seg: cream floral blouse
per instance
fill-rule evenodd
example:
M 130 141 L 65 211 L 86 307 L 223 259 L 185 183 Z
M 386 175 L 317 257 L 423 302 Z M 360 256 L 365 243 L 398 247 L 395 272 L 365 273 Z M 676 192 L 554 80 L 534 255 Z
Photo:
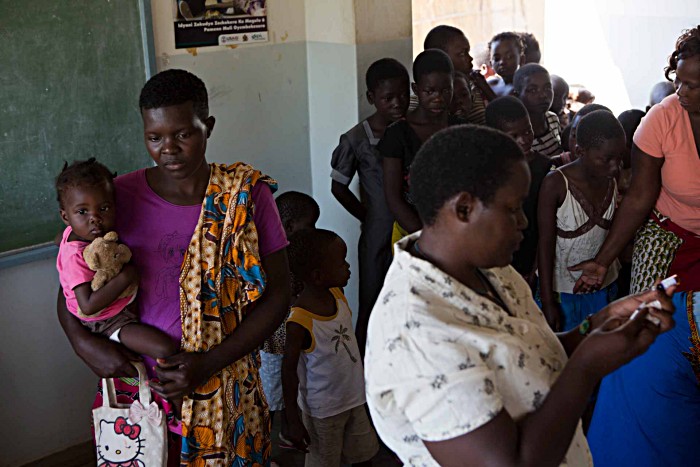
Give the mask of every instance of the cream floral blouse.
M 418 232 L 397 242 L 395 256 L 370 319 L 365 364 L 366 394 L 373 421 L 381 439 L 409 466 L 438 466 L 421 440 L 442 441 L 468 433 L 489 422 L 504 408 L 516 421 L 540 406 L 567 361 L 565 351 L 534 302 L 528 286 L 512 267 L 482 270 L 514 317 L 491 301 L 477 294 L 429 263 L 413 256 L 404 250 L 418 238 Z M 592 466 L 592 459 L 580 423 L 562 465 L 575 466 Z

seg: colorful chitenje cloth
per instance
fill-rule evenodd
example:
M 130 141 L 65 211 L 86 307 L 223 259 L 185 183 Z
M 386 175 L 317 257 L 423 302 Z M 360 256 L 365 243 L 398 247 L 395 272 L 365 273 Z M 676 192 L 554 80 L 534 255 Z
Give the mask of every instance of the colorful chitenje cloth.
M 261 265 L 258 247 L 258 234 L 253 219 L 252 187 L 259 182 L 268 183 L 274 192 L 277 186 L 275 181 L 241 162 L 229 166 L 212 164 L 210 178 L 199 221 L 183 262 L 180 278 L 180 300 L 183 331 L 182 350 L 189 352 L 204 352 L 219 344 L 237 328 L 254 302 L 262 296 L 267 281 Z M 183 405 L 181 465 L 263 466 L 267 464 L 271 455 L 269 411 L 263 394 L 259 373 L 259 355 L 256 350 L 213 375 L 208 382 L 186 397 Z
M 235 329 L 252 305 L 263 293 L 266 281 L 260 262 L 257 232 L 253 220 L 252 188 L 258 182 L 267 183 L 273 192 L 278 188 L 275 181 L 241 162 L 230 166 L 212 164 L 209 183 L 196 228 L 183 262 L 180 278 L 180 296 L 183 350 L 202 352 L 219 343 Z M 271 454 L 269 414 L 258 373 L 259 355 L 255 351 L 216 374 L 193 394 L 193 399 L 186 399 L 183 409 L 183 424 L 176 420 L 170 403 L 156 394 L 151 394 L 166 413 L 170 437 L 168 459 L 168 466 L 181 464 L 195 466 L 248 466 L 267 465 Z M 114 380 L 118 403 L 129 404 L 138 399 L 138 378 L 119 378 Z M 92 408 L 102 406 L 101 384 Z
M 667 217 L 654 210 L 647 222 L 638 230 L 635 240 L 633 257 L 631 293 L 637 293 L 652 287 L 655 280 L 665 278 L 676 273 L 680 281 L 678 292 L 700 291 L 700 237 L 680 227 Z

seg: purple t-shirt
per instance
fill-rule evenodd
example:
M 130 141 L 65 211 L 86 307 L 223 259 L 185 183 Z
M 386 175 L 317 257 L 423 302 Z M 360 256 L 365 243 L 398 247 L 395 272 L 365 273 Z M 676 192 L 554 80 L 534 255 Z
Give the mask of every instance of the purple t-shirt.
M 179 296 L 179 278 L 181 265 L 200 216 L 201 204 L 186 206 L 175 205 L 161 198 L 148 186 L 145 168 L 115 178 L 117 214 L 116 229 L 120 238 L 132 251 L 132 260 L 140 274 L 139 292 L 137 298 L 140 320 L 165 332 L 179 342 L 182 336 Z M 253 187 L 251 197 L 256 206 L 253 220 L 258 231 L 260 256 L 263 257 L 285 248 L 288 244 L 271 190 L 266 183 L 260 182 Z M 149 371 L 156 364 L 147 357 L 146 364 Z

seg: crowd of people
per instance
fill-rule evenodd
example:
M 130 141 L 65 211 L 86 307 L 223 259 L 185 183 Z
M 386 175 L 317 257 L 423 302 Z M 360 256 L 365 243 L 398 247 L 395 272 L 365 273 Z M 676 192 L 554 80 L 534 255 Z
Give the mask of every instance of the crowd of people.
M 428 35 L 410 73 L 398 60 L 384 57 L 366 70 L 367 99 L 376 111 L 342 136 L 330 159 L 332 195 L 363 226 L 359 242 L 359 308 L 353 333 L 353 315 L 343 291 L 350 277 L 346 243 L 333 231 L 315 227 L 321 210 L 310 195 L 289 191 L 273 198 L 278 182 L 245 164 L 208 164 L 205 149 L 217 121 L 209 113 L 207 89 L 197 76 L 182 70 L 161 71 L 146 83 L 139 98 L 146 147 L 156 165 L 117 177 L 93 158 L 66 166 L 56 180 L 61 216 L 66 224 L 57 264 L 62 288 L 58 302 L 58 318 L 77 355 L 100 377 L 115 377 L 120 402 L 138 399 L 131 360 L 145 359 L 157 402 L 166 410 L 169 429 L 169 465 L 271 465 L 271 443 L 306 453 L 306 466 L 370 465 L 382 442 L 405 465 L 695 466 L 694 443 L 700 424 L 700 27 L 679 36 L 665 72 L 669 82 L 654 87 L 648 111 L 628 110 L 618 117 L 598 102 L 570 108 L 568 83 L 539 64 L 540 52 L 533 35 L 504 31 L 489 41 L 488 73 L 474 69 L 469 40 L 459 28 L 438 25 Z M 86 245 L 114 229 L 133 254 L 131 262 L 100 291 L 89 288 L 93 274 L 82 257 Z M 272 416 L 282 419 L 279 440 L 270 439 Z M 673 274 L 678 284 L 659 288 L 659 280 Z M 360 197 L 348 187 L 356 174 L 360 182 Z M 137 296 L 122 293 L 138 282 Z

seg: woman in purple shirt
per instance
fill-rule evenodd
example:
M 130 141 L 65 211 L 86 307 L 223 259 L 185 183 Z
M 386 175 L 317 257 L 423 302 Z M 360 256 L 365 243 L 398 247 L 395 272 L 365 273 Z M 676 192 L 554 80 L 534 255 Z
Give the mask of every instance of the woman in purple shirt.
M 267 464 L 270 452 L 269 416 L 258 373 L 258 347 L 280 324 L 286 315 L 289 296 L 286 238 L 272 195 L 277 183 L 245 164 L 222 165 L 208 164 L 204 153 L 216 119 L 209 115 L 207 90 L 200 79 L 184 70 L 167 70 L 151 78 L 141 91 L 140 102 L 146 148 L 157 165 L 116 178 L 117 229 L 121 239 L 132 249 L 134 262 L 141 276 L 138 300 L 141 321 L 162 330 L 181 343 L 181 352 L 165 360 L 146 361 L 151 379 L 150 386 L 167 409 L 167 399 L 184 396 L 181 435 L 170 436 L 169 466 L 213 459 L 226 465 Z M 58 302 L 58 317 L 76 353 L 100 378 L 137 376 L 130 361 L 138 358 L 122 346 L 86 330 L 66 309 L 61 293 Z M 123 379 L 118 383 L 127 402 L 136 396 Z M 171 432 L 177 433 L 178 423 L 171 423 Z

